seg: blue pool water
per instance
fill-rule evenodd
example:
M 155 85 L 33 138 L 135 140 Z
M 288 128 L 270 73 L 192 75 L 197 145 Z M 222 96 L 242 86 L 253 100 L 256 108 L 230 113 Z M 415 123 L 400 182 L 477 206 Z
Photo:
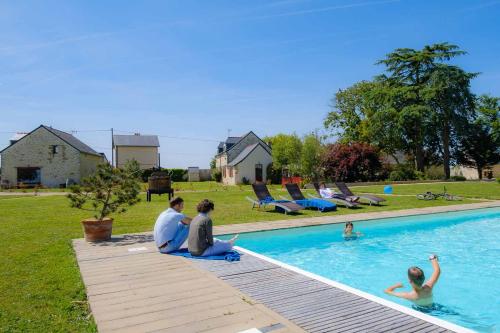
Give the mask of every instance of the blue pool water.
M 330 225 L 287 229 L 241 234 L 237 245 L 280 261 L 392 301 L 411 307 L 408 301 L 392 297 L 382 293 L 385 288 L 397 282 L 403 282 L 405 286 L 404 290 L 409 290 L 406 272 L 407 268 L 414 265 L 421 267 L 428 278 L 433 270 L 427 256 L 433 252 L 439 255 L 442 272 L 441 277 L 434 290 L 434 301 L 441 306 L 441 310 L 432 310 L 429 314 L 465 327 L 482 332 L 496 332 L 500 326 L 500 208 L 449 213 L 435 214 L 359 222 L 354 223 L 356 231 L 361 231 L 365 235 L 354 241 L 345 241 L 342 237 L 343 225 Z

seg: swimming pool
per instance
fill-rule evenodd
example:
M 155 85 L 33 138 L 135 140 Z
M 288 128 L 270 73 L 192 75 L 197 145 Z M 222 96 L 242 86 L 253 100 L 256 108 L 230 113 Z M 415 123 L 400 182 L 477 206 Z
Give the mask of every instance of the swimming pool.
M 434 290 L 434 302 L 439 306 L 427 313 L 450 322 L 481 332 L 496 332 L 500 324 L 500 240 L 500 208 L 491 208 L 456 212 L 355 222 L 355 231 L 360 231 L 365 235 L 356 240 L 347 241 L 342 238 L 343 225 L 336 224 L 240 234 L 238 242 L 239 246 L 271 258 L 400 304 L 411 307 L 411 302 L 386 295 L 382 290 L 397 282 L 403 282 L 407 291 L 409 286 L 406 275 L 407 267 L 415 265 L 421 267 L 428 277 L 433 270 L 428 259 L 429 254 L 435 253 L 439 256 L 442 272 L 440 280 Z

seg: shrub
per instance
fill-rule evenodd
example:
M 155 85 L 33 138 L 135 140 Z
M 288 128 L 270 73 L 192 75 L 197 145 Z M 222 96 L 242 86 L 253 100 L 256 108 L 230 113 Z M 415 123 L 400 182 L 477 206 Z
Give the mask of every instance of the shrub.
M 455 181 L 466 181 L 466 178 L 464 176 L 458 175 L 454 175 L 456 176 L 452 176 L 451 179 Z
M 412 166 L 408 164 L 400 164 L 396 166 L 395 165 L 394 171 L 391 172 L 389 176 L 389 180 L 392 181 L 400 181 L 413 180 L 417 179 L 418 176 Z
M 101 220 L 115 212 L 120 213 L 126 211 L 125 207 L 134 205 L 140 201 L 139 195 L 140 191 L 139 175 L 140 171 L 138 163 L 135 161 L 127 162 L 123 169 L 118 168 L 114 168 L 109 164 L 103 164 L 99 165 L 95 173 L 81 181 L 81 185 L 76 185 L 71 188 L 71 193 L 67 195 L 71 207 L 94 212 L 94 218 Z M 91 205 L 86 205 L 88 201 Z
M 222 174 L 220 170 L 216 169 L 212 169 L 211 171 L 211 175 L 212 179 L 213 180 L 217 182 L 221 182 L 222 178 Z
M 171 181 L 176 182 L 180 182 L 187 181 L 187 170 L 183 169 L 171 169 L 163 168 L 157 169 L 153 168 L 151 169 L 147 169 L 142 171 L 141 178 L 143 182 L 147 182 L 152 173 L 155 172 L 159 171 L 166 172 L 171 177 Z
M 375 147 L 365 143 L 337 144 L 329 144 L 325 150 L 322 157 L 322 165 L 325 177 L 343 181 L 366 181 L 375 180 L 379 177 L 382 167 L 378 151 Z
M 270 181 L 270 184 L 281 184 L 282 177 L 282 173 L 281 169 L 276 170 L 273 165 L 273 163 L 271 163 L 266 167 L 266 171 L 268 182 Z
M 245 177 L 242 178 L 242 183 L 245 185 L 249 185 L 250 183 L 250 181 Z
M 426 179 L 433 180 L 444 180 L 445 178 L 444 169 L 443 171 L 443 166 L 433 165 L 426 169 L 425 174 Z
M 171 178 L 171 181 L 178 182 L 187 181 L 187 170 L 185 169 L 163 169 L 168 172 Z

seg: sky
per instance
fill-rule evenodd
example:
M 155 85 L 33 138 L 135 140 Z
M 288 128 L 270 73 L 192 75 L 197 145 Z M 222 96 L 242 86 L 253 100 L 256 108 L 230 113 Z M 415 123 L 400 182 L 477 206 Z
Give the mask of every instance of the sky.
M 99 152 L 111 154 L 111 127 L 117 134 L 138 133 L 159 135 L 162 167 L 208 167 L 219 142 L 229 136 L 240 136 L 251 130 L 261 137 L 281 133 L 296 133 L 301 136 L 316 130 L 323 132 L 323 120 L 331 108 L 331 99 L 335 92 L 384 71 L 374 63 L 398 47 L 421 48 L 427 44 L 450 41 L 469 53 L 452 61 L 467 70 L 482 73 L 473 83 L 473 92 L 500 96 L 500 1 L 484 0 L 352 0 L 252 0 L 205 1 L 177 0 L 147 1 L 0 1 L 0 149 L 4 149 L 15 132 L 28 132 L 42 124 L 70 132 Z

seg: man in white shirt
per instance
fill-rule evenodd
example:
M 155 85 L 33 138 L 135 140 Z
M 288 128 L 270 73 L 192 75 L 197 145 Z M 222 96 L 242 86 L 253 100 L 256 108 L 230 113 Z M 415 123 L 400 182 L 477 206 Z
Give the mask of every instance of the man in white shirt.
M 170 200 L 170 208 L 160 214 L 156 221 L 154 228 L 154 238 L 156 245 L 161 253 L 169 253 L 178 250 L 187 239 L 189 231 L 189 225 L 192 219 L 181 213 L 184 207 L 184 199 L 177 197 Z
M 356 196 L 347 196 L 343 194 L 335 192 L 331 188 L 327 188 L 325 183 L 321 183 L 320 185 L 319 192 L 321 197 L 325 199 L 331 199 L 336 198 L 349 201 L 352 202 L 357 202 L 360 198 Z
M 325 183 L 321 183 L 320 186 L 319 192 L 322 198 L 329 199 L 329 198 L 333 198 L 336 193 L 329 188 L 326 187 Z

